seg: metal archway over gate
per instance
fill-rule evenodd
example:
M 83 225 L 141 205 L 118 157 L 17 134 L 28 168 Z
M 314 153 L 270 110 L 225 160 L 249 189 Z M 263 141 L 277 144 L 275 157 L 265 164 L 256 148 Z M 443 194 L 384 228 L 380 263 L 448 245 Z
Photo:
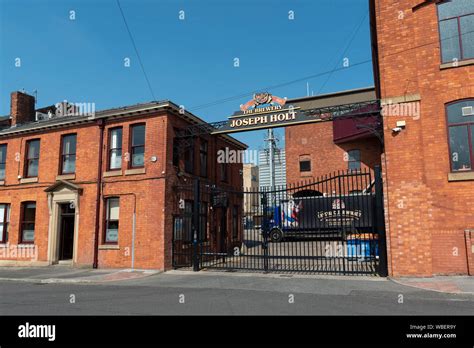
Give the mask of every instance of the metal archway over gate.
M 174 188 L 182 206 L 179 214 L 174 215 L 173 248 L 173 267 L 178 268 L 191 268 L 195 270 L 238 270 L 272 272 L 318 273 L 352 275 L 387 275 L 381 172 L 377 166 L 374 172 L 339 172 L 328 175 L 314 182 L 269 189 L 235 191 L 227 190 L 210 185 L 197 179 L 192 183 L 178 186 Z M 253 208 L 244 212 L 242 205 L 244 198 Z M 227 214 L 231 214 L 231 224 L 227 224 Z

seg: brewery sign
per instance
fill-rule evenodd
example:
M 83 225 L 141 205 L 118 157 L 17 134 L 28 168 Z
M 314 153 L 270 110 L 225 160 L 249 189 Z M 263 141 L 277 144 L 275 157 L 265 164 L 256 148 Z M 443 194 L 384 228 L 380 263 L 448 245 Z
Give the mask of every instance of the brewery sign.
M 309 116 L 308 114 L 301 112 L 300 107 L 295 107 L 286 103 L 286 98 L 281 98 L 266 92 L 254 94 L 253 99 L 240 106 L 240 110 L 235 112 L 232 116 L 228 117 L 228 122 L 217 130 L 212 132 L 212 134 L 238 132 L 278 127 L 283 127 L 292 124 L 297 124 L 317 121 L 319 117 Z

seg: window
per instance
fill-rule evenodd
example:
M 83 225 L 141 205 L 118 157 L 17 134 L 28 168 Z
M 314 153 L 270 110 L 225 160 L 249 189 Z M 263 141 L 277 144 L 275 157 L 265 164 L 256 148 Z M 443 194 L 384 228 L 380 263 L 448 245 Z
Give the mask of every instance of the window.
M 200 207 L 200 241 L 205 241 L 208 239 L 207 236 L 207 221 L 208 207 L 208 203 L 206 202 L 201 202 Z
M 175 241 L 182 240 L 186 240 L 185 237 L 183 226 L 183 218 L 180 216 L 175 216 L 174 219 L 174 239 Z
M 21 220 L 20 227 L 21 225 L 20 238 L 20 243 L 33 243 L 35 235 L 35 226 L 36 206 L 36 202 L 23 202 L 21 205 Z
M 228 166 L 226 162 L 226 158 L 224 158 L 222 162 L 219 164 L 220 176 L 221 181 L 226 182 L 228 182 Z M 221 149 L 220 152 L 223 153 L 227 153 L 225 149 Z
M 182 216 L 174 216 L 174 236 L 175 240 L 179 240 L 189 242 L 193 242 L 193 235 L 192 228 L 193 222 L 194 200 L 185 200 L 184 213 Z M 208 239 L 207 234 L 207 226 L 208 202 L 201 202 L 200 209 L 199 224 L 200 222 L 200 241 L 205 241 Z
M 208 152 L 208 142 L 202 139 L 200 141 L 200 176 L 205 177 L 207 176 L 207 172 Z
M 299 165 L 300 167 L 300 172 L 310 172 L 311 170 L 311 161 L 307 159 L 300 159 Z
M 193 144 L 185 144 L 186 148 L 184 162 L 185 160 L 185 172 L 192 174 L 194 173 L 194 148 Z
M 108 170 L 117 170 L 121 169 L 122 163 L 122 128 L 114 128 L 109 130 L 109 138 L 108 145 L 109 143 L 108 166 Z
M 470 171 L 474 162 L 474 99 L 448 104 L 446 108 L 448 127 L 449 144 L 451 165 L 451 171 Z
M 348 169 L 351 170 L 359 170 L 361 169 L 360 156 L 360 150 L 356 149 L 355 149 L 347 152 L 348 156 Z
M 131 161 L 130 167 L 135 168 L 144 166 L 145 144 L 145 124 L 135 125 L 131 126 Z
M 61 145 L 62 149 L 61 153 L 60 172 L 62 174 L 68 174 L 75 173 L 76 159 L 76 144 L 77 138 L 76 134 L 71 134 L 69 135 L 65 135 L 62 137 L 62 141 Z
M 0 144 L 0 180 L 4 180 L 5 179 L 6 161 L 7 150 L 7 146 L 6 144 L 2 144 L 1 146 Z
M 175 137 L 173 140 L 173 153 L 172 157 L 173 165 L 177 167 L 179 167 L 180 157 L 180 152 L 179 154 L 180 148 L 179 139 Z
M 438 5 L 439 29 L 440 35 L 442 63 L 457 61 L 474 58 L 474 1 L 470 0 L 450 0 L 452 1 L 442 3 Z
M 112 243 L 116 244 L 118 241 L 119 216 L 119 198 L 114 197 L 106 199 L 106 219 L 105 224 L 106 228 L 104 242 L 107 243 Z
M 233 239 L 237 239 L 238 237 L 238 228 L 239 224 L 238 215 L 239 207 L 238 205 L 234 205 L 232 211 L 232 237 Z
M 228 182 L 228 168 L 227 163 L 221 163 L 220 166 L 220 173 L 221 181 L 226 182 Z
M 10 215 L 10 205 L 8 204 L 0 204 L 0 243 L 6 243 L 8 240 L 8 230 Z
M 26 142 L 26 155 L 25 176 L 28 178 L 33 177 L 37 177 L 38 175 L 39 156 L 40 150 L 40 142 L 40 139 L 30 140 Z

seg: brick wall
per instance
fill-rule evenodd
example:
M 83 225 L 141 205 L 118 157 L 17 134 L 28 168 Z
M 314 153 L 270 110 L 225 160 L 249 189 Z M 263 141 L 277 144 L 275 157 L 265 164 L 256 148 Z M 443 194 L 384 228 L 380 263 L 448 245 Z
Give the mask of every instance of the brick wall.
M 373 170 L 374 166 L 380 163 L 381 146 L 378 139 L 370 138 L 352 141 L 341 144 L 335 144 L 333 140 L 333 122 L 318 123 L 286 127 L 285 134 L 287 182 L 290 184 L 298 183 L 304 180 L 317 180 L 317 178 L 339 170 L 348 170 L 347 151 L 359 148 L 361 156 L 361 169 Z M 301 156 L 305 156 L 311 159 L 311 172 L 300 172 L 299 162 Z
M 440 46 L 436 5 L 429 4 L 412 13 L 412 8 L 421 1 L 415 0 L 382 0 L 375 2 L 378 40 L 378 56 L 380 71 L 381 99 L 418 101 L 422 112 L 417 116 L 413 114 L 384 115 L 385 157 L 384 168 L 388 249 L 390 274 L 397 276 L 430 276 L 434 274 L 467 274 L 466 244 L 463 231 L 474 226 L 474 181 L 448 181 L 450 170 L 445 109 L 446 103 L 474 96 L 474 88 L 470 82 L 474 80 L 474 64 L 445 69 L 441 69 Z M 395 135 L 392 131 L 398 121 L 406 121 L 406 129 Z
M 169 117 L 168 120 L 166 136 L 167 152 L 169 154 L 166 160 L 168 176 L 166 186 L 164 189 L 167 203 L 164 207 L 165 221 L 164 220 L 165 240 L 165 249 L 171 250 L 172 246 L 173 220 L 173 214 L 181 214 L 178 208 L 179 200 L 179 194 L 174 188 L 175 185 L 191 185 L 194 178 L 199 178 L 203 182 L 208 182 L 216 184 L 219 187 L 237 191 L 242 189 L 243 179 L 241 172 L 244 169 L 242 163 L 238 163 L 228 164 L 228 181 L 223 183 L 220 173 L 218 161 L 218 151 L 227 147 L 231 150 L 238 150 L 236 146 L 220 137 L 205 135 L 195 138 L 193 142 L 194 158 L 194 175 L 184 172 L 184 156 L 180 159 L 179 167 L 173 165 L 172 155 L 172 150 L 173 144 L 171 140 L 175 135 L 175 129 L 185 127 L 184 121 L 176 117 Z M 199 146 L 201 139 L 208 141 L 208 173 L 207 177 L 200 177 L 199 175 Z M 242 198 L 235 195 L 230 195 L 229 208 L 227 215 L 227 245 L 231 248 L 234 242 L 230 233 L 231 229 L 232 220 L 231 208 L 233 204 L 237 204 L 242 205 Z M 208 215 L 208 228 L 214 235 L 216 239 L 218 213 Z M 165 262 L 166 268 L 171 268 L 172 263 L 171 254 L 167 252 Z M 179 176 L 176 174 L 180 172 Z
M 100 223 L 98 262 L 99 267 L 130 268 L 132 264 L 132 232 L 133 211 L 136 210 L 136 221 L 134 251 L 136 268 L 151 269 L 167 269 L 171 267 L 172 242 L 172 217 L 169 213 L 177 204 L 173 195 L 172 185 L 185 179 L 190 180 L 193 175 L 187 175 L 179 180 L 177 168 L 172 165 L 172 141 L 174 127 L 184 127 L 190 125 L 168 111 L 140 117 L 124 118 L 107 121 L 104 130 L 103 164 L 101 172 L 103 179 L 101 190 L 102 196 L 99 213 Z M 52 262 L 48 258 L 49 211 L 47 194 L 44 190 L 57 182 L 59 172 L 60 148 L 61 134 L 77 133 L 76 170 L 75 176 L 66 180 L 82 188 L 78 204 L 79 220 L 77 246 L 77 254 L 74 261 L 77 266 L 92 266 L 94 255 L 94 241 L 96 212 L 97 176 L 100 130 L 95 122 L 79 126 L 38 131 L 33 134 L 4 136 L 0 137 L 0 144 L 7 144 L 6 178 L 0 189 L 0 203 L 11 203 L 11 208 L 8 245 L 18 245 L 20 236 L 20 203 L 26 201 L 35 201 L 37 205 L 35 225 L 35 244 L 39 250 L 38 261 L 46 263 Z M 129 146 L 129 126 L 135 123 L 146 123 L 145 158 L 144 173 L 127 173 L 128 163 L 125 159 Z M 118 126 L 123 127 L 123 151 L 122 170 L 106 176 L 108 129 Z M 119 239 L 117 245 L 104 245 L 105 197 L 120 197 Z M 23 174 L 25 154 L 25 142 L 30 139 L 40 139 L 40 154 L 38 182 L 22 183 L 20 178 Z M 235 149 L 235 145 L 216 137 L 209 137 L 209 181 L 216 180 L 215 149 L 225 146 Z M 229 186 L 241 185 L 240 164 L 229 166 Z M 199 147 L 195 145 L 196 157 L 196 172 L 198 171 Z M 154 163 L 151 159 L 154 155 L 157 159 Z M 19 260 L 12 256 L 9 260 Z

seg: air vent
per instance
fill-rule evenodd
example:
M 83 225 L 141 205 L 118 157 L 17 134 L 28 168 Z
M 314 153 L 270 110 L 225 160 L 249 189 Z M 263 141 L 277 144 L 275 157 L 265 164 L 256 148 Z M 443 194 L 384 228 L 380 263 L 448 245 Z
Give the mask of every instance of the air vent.
M 468 107 L 463 107 L 462 110 L 462 116 L 474 116 L 474 113 L 473 106 L 466 106 Z

